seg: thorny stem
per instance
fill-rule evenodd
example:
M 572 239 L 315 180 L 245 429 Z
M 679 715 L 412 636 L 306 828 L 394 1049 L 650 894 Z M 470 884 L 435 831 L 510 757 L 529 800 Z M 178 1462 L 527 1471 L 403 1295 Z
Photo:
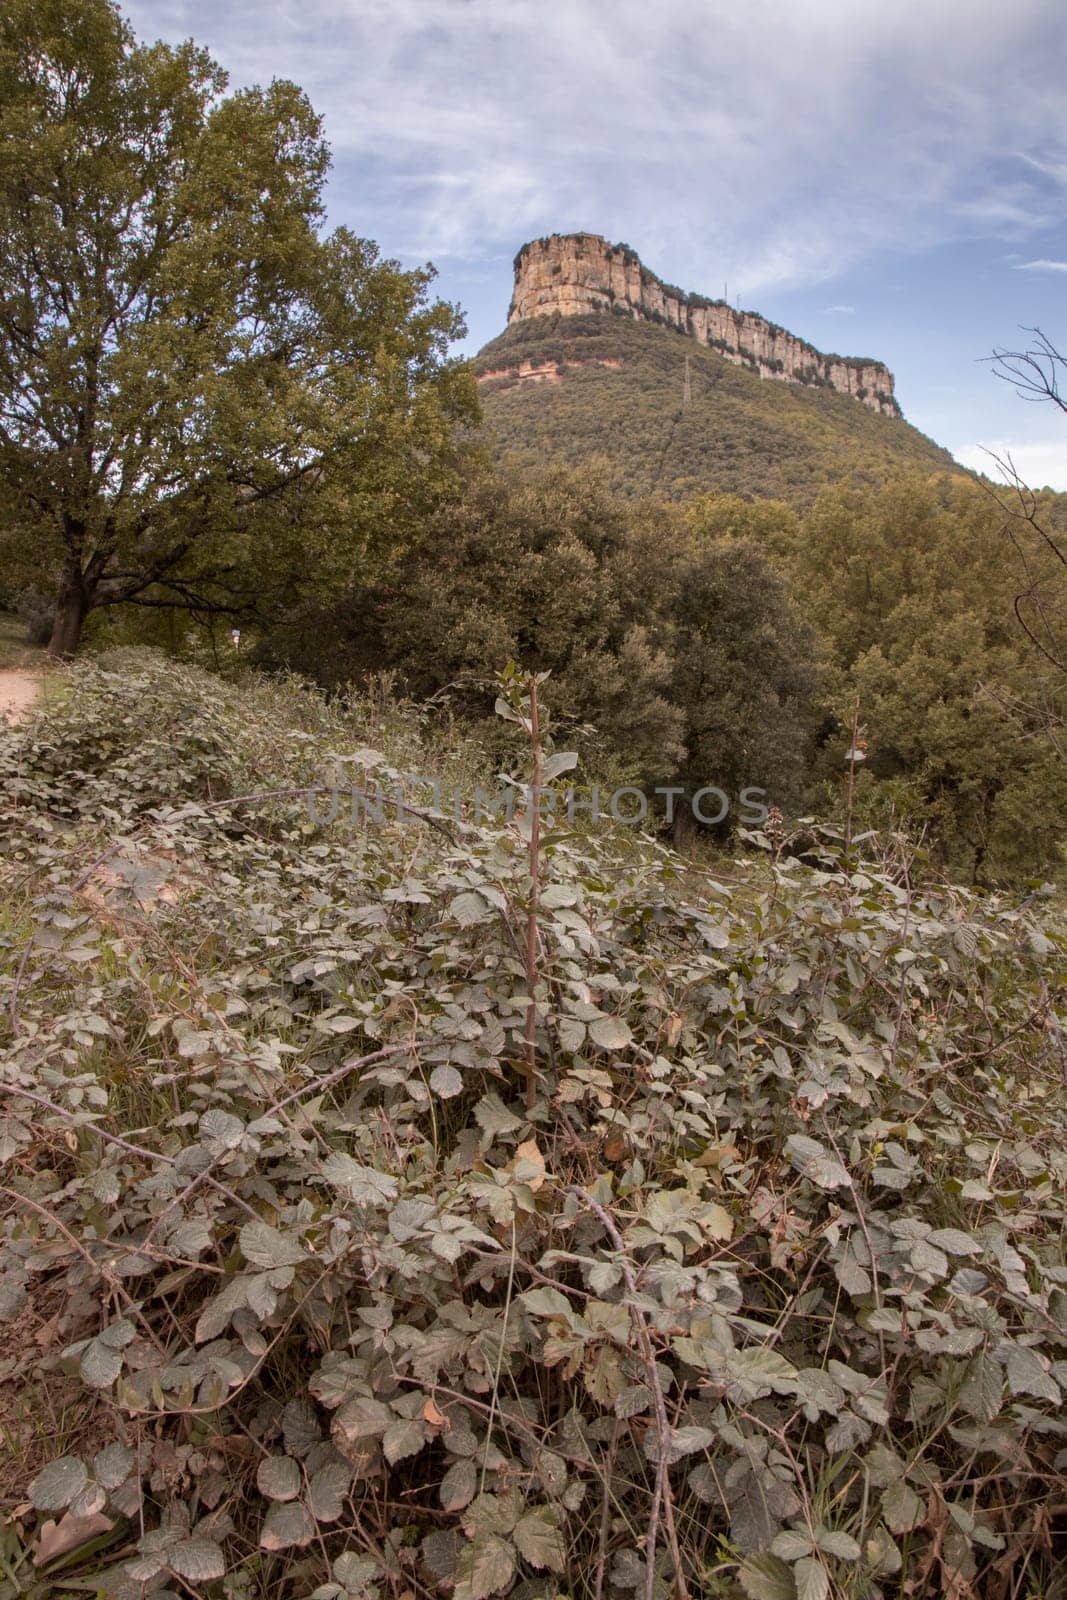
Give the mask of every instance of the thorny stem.
M 569 1186 L 568 1191 L 587 1205 L 597 1216 L 619 1254 L 619 1262 L 629 1298 L 629 1308 L 638 1336 L 653 1398 L 659 1446 L 657 1453 L 657 1477 L 646 1545 L 646 1600 L 651 1600 L 654 1577 L 655 1550 L 661 1501 L 674 1568 L 675 1592 L 678 1600 L 689 1600 L 688 1591 L 676 1529 L 668 1466 L 671 1443 L 671 1432 L 665 1400 L 645 1315 L 638 1301 L 638 1291 L 623 1239 L 607 1211 L 589 1192 Z
M 493 1381 L 492 1398 L 486 1432 L 485 1450 L 483 1456 L 479 1492 L 484 1493 L 485 1484 L 492 1442 L 492 1432 L 498 1404 L 500 1381 L 507 1344 L 508 1325 L 512 1301 L 516 1261 L 516 1222 L 512 1217 L 509 1271 L 500 1341 Z
M 611 1501 L 610 1490 L 610 1482 L 613 1471 L 620 1430 L 620 1419 L 615 1417 L 613 1424 L 604 1479 L 600 1522 L 598 1540 L 598 1551 L 594 1591 L 594 1600 L 602 1600 L 607 1551 Z M 650 1563 L 648 1571 L 653 1571 Z
M 529 726 L 533 760 L 531 798 L 528 813 L 530 831 L 528 853 L 530 885 L 526 927 L 525 971 L 528 1000 L 525 1025 L 526 1071 L 526 1109 L 533 1110 L 536 1097 L 536 1009 L 535 990 L 538 978 L 537 948 L 538 934 L 537 914 L 540 867 L 540 798 L 543 772 L 536 677 L 528 680 L 530 715 Z

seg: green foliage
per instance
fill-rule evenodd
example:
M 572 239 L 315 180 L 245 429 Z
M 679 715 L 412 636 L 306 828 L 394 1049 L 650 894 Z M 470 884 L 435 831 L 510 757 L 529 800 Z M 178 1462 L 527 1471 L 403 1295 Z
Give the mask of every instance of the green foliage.
M 907 785 L 907 823 L 928 829 L 951 870 L 993 882 L 1060 867 L 1067 830 L 1067 785 L 1064 781 L 1064 681 L 1018 625 L 1014 597 L 1040 583 L 1047 617 L 1067 617 L 1067 572 L 1039 537 L 1020 527 L 1009 539 L 1001 507 L 983 489 L 962 479 L 909 478 L 875 491 L 828 491 L 792 528 L 782 515 L 773 539 L 800 605 L 827 644 L 833 697 L 843 722 L 852 699 L 858 698 L 870 748 L 860 801 L 874 816 L 885 792 Z M 826 748 L 836 778 L 844 747 L 842 731 Z
M 296 586 L 323 585 L 397 538 L 451 451 L 451 428 L 476 410 L 466 370 L 447 360 L 447 344 L 463 327 L 453 307 L 427 299 L 431 270 L 407 272 L 343 229 L 323 233 L 322 190 L 329 159 L 319 120 L 299 88 L 282 80 L 224 96 L 225 73 L 193 44 L 139 46 L 110 0 L 13 0 L 0 25 L 0 497 L 9 530 L 7 564 L 22 580 L 48 578 L 59 592 L 54 651 L 75 649 L 87 611 L 119 603 L 269 610 Z
M 651 784 L 721 785 L 736 794 L 745 786 L 767 787 L 781 804 L 797 798 L 801 787 L 815 680 L 811 664 L 812 641 L 755 542 L 698 536 L 672 508 L 611 495 L 596 471 L 486 472 L 476 462 L 454 495 L 443 498 L 418 539 L 384 582 L 355 592 L 328 617 L 315 613 L 272 642 L 296 668 L 337 682 L 374 666 L 395 669 L 418 697 L 445 692 L 466 721 L 484 719 L 486 680 L 512 659 L 552 674 L 551 698 L 556 717 L 594 726 L 602 744 L 597 770 L 586 764 L 587 777 L 611 771 Z M 499 735 L 482 727 L 481 736 L 503 750 Z
M 685 712 L 685 753 L 676 775 L 693 792 L 712 782 L 736 795 L 749 786 L 761 787 L 778 807 L 796 807 L 803 791 L 811 745 L 818 685 L 813 636 L 755 538 L 712 539 L 688 529 L 668 551 L 648 545 L 648 574 L 669 573 L 665 631 L 671 663 L 670 700 Z
M 287 684 L 234 687 L 150 657 L 129 655 L 72 672 L 66 698 L 0 738 L 6 873 L 0 1306 L 28 1368 L 59 1338 L 36 1380 L 84 1390 L 96 1408 L 86 1428 L 10 1475 L 18 1530 L 89 1517 L 98 1545 L 65 1557 L 65 1580 L 111 1592 L 310 1593 L 322 1600 L 436 1592 L 481 1600 L 521 1579 L 527 1592 L 616 1599 L 668 1589 L 678 1556 L 693 1595 L 883 1597 L 1050 1592 L 1055 1558 L 1047 1512 L 1062 1483 L 1067 1352 L 1063 1056 L 1067 932 L 1055 915 L 963 891 L 912 887 L 900 859 L 814 872 L 780 854 L 737 894 L 631 833 L 544 831 L 539 902 L 531 907 L 523 826 L 409 818 L 314 827 L 293 790 L 345 759 L 365 784 L 402 784 L 418 731 L 394 720 L 374 750 L 379 710 L 359 699 L 327 705 Z M 514 935 L 532 911 L 540 946 L 533 994 Z M 533 1001 L 536 1102 L 523 1104 L 524 1028 Z
M 952 467 L 949 455 L 901 419 L 882 416 L 835 390 L 764 380 L 673 330 L 627 316 L 534 317 L 514 324 L 479 352 L 474 370 L 481 375 L 518 366 L 522 362 L 558 364 L 560 383 L 522 382 L 508 376 L 480 384 L 487 433 L 499 449 L 525 466 L 550 460 L 579 467 L 600 460 L 613 489 L 676 500 L 710 492 L 777 498 L 805 506 L 830 482 L 874 483 L 910 467 L 934 472 Z M 682 409 L 686 357 L 690 364 L 691 403 Z

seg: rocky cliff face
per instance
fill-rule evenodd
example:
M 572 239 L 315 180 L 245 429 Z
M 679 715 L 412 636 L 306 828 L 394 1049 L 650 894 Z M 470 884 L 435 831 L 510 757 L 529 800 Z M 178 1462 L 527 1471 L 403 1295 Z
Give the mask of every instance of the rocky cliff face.
M 668 324 L 765 378 L 829 387 L 850 395 L 877 412 L 899 416 L 891 372 L 881 363 L 823 354 L 804 341 L 754 313 L 735 311 L 728 303 L 686 293 L 664 283 L 644 267 L 633 251 L 592 234 L 553 235 L 524 245 L 516 258 L 514 291 L 508 323 L 548 314 L 577 315 L 600 311 Z

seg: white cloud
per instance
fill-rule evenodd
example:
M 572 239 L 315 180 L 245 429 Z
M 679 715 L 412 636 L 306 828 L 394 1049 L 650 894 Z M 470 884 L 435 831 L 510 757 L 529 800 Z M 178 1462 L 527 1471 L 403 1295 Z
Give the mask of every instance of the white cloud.
M 1049 273 L 1067 273 L 1067 261 L 1044 259 L 1037 259 L 1016 264 L 1015 270 L 1044 272 Z
M 824 315 L 845 315 L 850 316 L 855 314 L 855 307 L 847 304 L 838 304 L 829 306 L 824 309 Z
M 1000 440 L 984 445 L 966 444 L 954 449 L 953 454 L 961 464 L 983 473 L 994 481 L 1003 481 L 1004 475 L 998 463 L 1010 461 L 1024 483 L 1034 489 L 1048 487 L 1059 490 L 1067 490 L 1067 434 L 1062 439 L 1040 442 L 1016 442 Z
M 548 8 L 538 0 L 255 0 L 125 0 L 139 35 L 196 36 L 230 69 L 234 82 L 293 76 L 323 113 L 335 156 L 330 213 L 406 256 L 482 261 L 544 231 L 584 228 L 630 239 L 653 269 L 687 286 L 716 288 L 724 280 L 750 304 L 765 290 L 817 283 L 878 252 L 982 235 L 1020 243 L 1061 212 L 1067 165 L 1062 86 L 1067 45 L 1058 0 L 942 0 L 859 6 L 852 0 L 662 0 L 573 0 Z

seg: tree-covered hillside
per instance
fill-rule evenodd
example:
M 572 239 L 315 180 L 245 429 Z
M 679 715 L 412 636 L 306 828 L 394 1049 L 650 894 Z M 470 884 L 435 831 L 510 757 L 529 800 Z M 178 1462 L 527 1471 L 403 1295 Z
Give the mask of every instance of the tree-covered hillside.
M 907 467 L 942 471 L 954 465 L 948 453 L 904 421 L 879 415 L 852 399 L 828 389 L 767 381 L 670 329 L 613 315 L 582 317 L 545 316 L 515 324 L 483 348 L 474 362 L 478 376 L 518 367 L 519 363 L 560 364 L 562 382 L 529 382 L 509 376 L 480 383 L 486 428 L 499 448 L 523 461 L 559 460 L 575 466 L 603 457 L 613 488 L 676 499 L 714 490 L 807 503 L 830 482 L 874 483 Z M 691 399 L 684 405 L 686 357 L 689 361 Z

